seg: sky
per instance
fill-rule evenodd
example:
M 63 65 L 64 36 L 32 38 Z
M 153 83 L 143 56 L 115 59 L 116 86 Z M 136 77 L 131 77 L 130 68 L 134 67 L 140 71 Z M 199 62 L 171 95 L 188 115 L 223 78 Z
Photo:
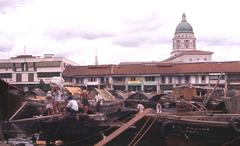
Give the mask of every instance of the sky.
M 240 11 L 239 6 L 240 2 L 237 0 L 158 0 L 0 0 L 0 58 L 7 58 L 25 54 L 27 55 L 42 56 L 45 54 L 54 54 L 71 60 L 81 65 L 91 65 L 95 63 L 95 57 L 97 53 L 99 64 L 117 64 L 121 62 L 126 62 L 161 61 L 169 57 L 172 50 L 172 40 L 177 24 L 181 22 L 182 14 L 184 11 L 188 22 L 192 25 L 195 36 L 197 40 L 196 45 L 198 50 L 213 51 L 212 61 L 240 61 L 240 28 L 240 21 L 239 17 Z

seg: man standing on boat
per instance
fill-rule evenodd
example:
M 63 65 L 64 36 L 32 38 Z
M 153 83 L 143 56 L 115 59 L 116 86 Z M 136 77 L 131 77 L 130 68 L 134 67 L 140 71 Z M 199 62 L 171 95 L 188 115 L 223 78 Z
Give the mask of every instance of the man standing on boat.
M 76 100 L 74 100 L 72 96 L 69 96 L 68 99 L 68 103 L 66 107 L 67 107 L 67 111 L 69 112 L 71 116 L 75 115 L 78 111 L 78 104 Z
M 144 106 L 139 102 L 138 101 L 137 108 L 139 112 L 143 112 L 144 108 Z
M 160 103 L 160 101 L 158 101 L 156 107 L 156 112 L 158 113 L 162 113 L 162 107 Z

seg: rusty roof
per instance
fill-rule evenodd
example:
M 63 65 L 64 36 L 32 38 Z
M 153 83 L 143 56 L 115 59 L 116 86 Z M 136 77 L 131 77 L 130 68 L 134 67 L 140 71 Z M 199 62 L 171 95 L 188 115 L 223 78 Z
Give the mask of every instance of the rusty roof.
M 92 76 L 97 75 L 95 76 L 104 75 L 110 75 L 111 73 L 111 65 L 90 65 L 88 66 L 67 66 L 64 71 L 63 74 L 64 77 L 79 76 Z
M 209 62 L 187 63 L 162 63 L 140 64 L 136 64 L 114 65 L 109 65 L 87 66 L 69 66 L 64 70 L 63 75 L 64 77 L 81 76 L 100 76 L 111 75 L 115 76 L 124 75 L 137 75 L 170 74 L 181 74 L 202 73 L 219 73 L 223 72 L 228 73 L 236 73 L 240 72 L 240 61 L 234 61 L 230 62 Z

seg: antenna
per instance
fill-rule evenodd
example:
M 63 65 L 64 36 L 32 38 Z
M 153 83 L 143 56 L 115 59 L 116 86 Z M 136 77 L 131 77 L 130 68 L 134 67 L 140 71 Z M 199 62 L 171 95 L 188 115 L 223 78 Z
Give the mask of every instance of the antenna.
M 98 62 L 97 49 L 95 49 L 95 65 L 99 65 Z

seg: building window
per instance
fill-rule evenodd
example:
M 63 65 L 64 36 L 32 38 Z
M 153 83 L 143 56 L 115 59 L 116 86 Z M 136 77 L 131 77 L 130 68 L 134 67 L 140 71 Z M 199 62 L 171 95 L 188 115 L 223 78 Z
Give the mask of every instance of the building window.
M 164 77 L 161 77 L 161 83 L 166 83 L 166 77 L 162 76 Z
M 204 83 L 206 82 L 206 76 L 201 76 L 201 82 Z
M 218 80 L 220 77 L 220 75 L 212 75 L 208 78 L 211 80 Z M 224 74 L 223 76 L 222 74 L 221 80 L 224 80 L 225 78 Z
M 26 63 L 24 63 L 25 69 L 25 71 L 28 71 L 28 64 Z
M 185 48 L 188 48 L 189 46 L 189 40 L 185 40 L 184 43 Z
M 170 75 L 169 79 L 169 83 L 172 83 L 172 77 Z
M 125 77 L 113 77 L 113 81 L 125 81 Z
M 12 74 L 10 73 L 0 73 L 0 78 L 12 78 Z
M 37 71 L 36 63 L 34 61 L 33 65 L 34 71 Z
M 189 60 L 191 63 L 192 59 L 192 58 L 190 58 Z
M 16 74 L 16 82 L 22 82 L 22 75 L 23 74 L 20 73 Z
M 14 62 L 12 65 L 12 70 L 15 71 L 16 71 L 16 64 Z
M 24 71 L 24 63 L 21 63 L 21 71 Z
M 93 77 L 87 79 L 89 80 L 87 81 L 92 82 L 96 82 L 97 80 L 97 78 Z
M 195 83 L 199 83 L 199 77 L 197 76 L 195 76 Z
M 76 78 L 76 83 L 78 84 L 82 84 L 83 82 L 83 78 Z
M 34 73 L 29 73 L 28 76 L 28 81 L 30 82 L 34 82 Z
M 155 77 L 151 76 L 147 77 L 145 77 L 145 81 L 155 81 Z
M 185 83 L 190 83 L 190 77 L 189 76 L 185 76 Z
M 132 77 L 131 76 L 130 81 L 136 81 L 136 77 Z
M 204 61 L 207 61 L 207 58 L 204 58 Z
M 100 83 L 104 83 L 104 77 L 101 77 L 100 79 Z
M 181 76 L 179 76 L 178 79 L 178 84 L 181 84 Z
M 57 76 L 55 77 L 59 77 L 60 76 L 60 72 L 39 72 L 38 74 L 37 72 L 37 77 L 40 78 L 45 78 L 46 77 L 47 78 Z
M 21 63 L 21 71 L 28 71 L 28 67 L 27 63 Z

